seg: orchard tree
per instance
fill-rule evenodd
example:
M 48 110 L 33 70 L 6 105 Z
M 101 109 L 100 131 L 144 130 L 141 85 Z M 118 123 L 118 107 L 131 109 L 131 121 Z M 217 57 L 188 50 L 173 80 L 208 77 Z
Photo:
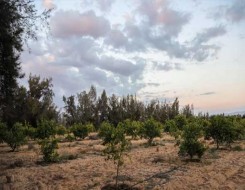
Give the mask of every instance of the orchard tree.
M 163 125 L 159 122 L 155 121 L 152 117 L 151 119 L 149 119 L 144 122 L 140 132 L 141 136 L 147 139 L 148 139 L 148 144 L 151 145 L 152 145 L 153 139 L 156 137 L 161 137 L 161 134 L 163 129 Z
M 26 142 L 25 127 L 20 123 L 16 123 L 10 128 L 7 127 L 7 125 L 0 123 L 0 131 L 2 134 L 2 140 L 8 144 L 11 148 L 13 152 L 21 146 L 25 144 Z
M 126 151 L 128 151 L 130 147 L 131 144 L 129 140 L 126 139 L 125 131 L 124 131 L 123 127 L 119 126 L 115 127 L 109 127 L 107 133 L 108 133 L 110 137 L 109 141 L 108 139 L 104 139 L 104 143 L 106 147 L 103 152 L 107 157 L 107 159 L 111 159 L 113 160 L 115 165 L 116 165 L 116 189 L 118 189 L 118 179 L 120 167 L 124 164 L 124 158 L 126 154 Z
M 217 149 L 219 148 L 220 144 L 225 143 L 229 146 L 230 146 L 233 141 L 236 140 L 237 136 L 236 133 L 236 129 L 233 122 L 228 118 L 222 115 L 218 115 L 216 116 L 212 116 L 210 120 L 211 124 L 211 126 L 207 128 L 206 133 L 212 137 L 216 144 Z
M 202 135 L 202 127 L 196 122 L 192 122 L 184 126 L 182 137 L 183 141 L 181 142 L 180 147 L 179 154 L 182 155 L 188 154 L 192 160 L 193 156 L 197 155 L 199 159 L 201 158 L 204 153 L 205 149 L 204 145 L 198 140 Z

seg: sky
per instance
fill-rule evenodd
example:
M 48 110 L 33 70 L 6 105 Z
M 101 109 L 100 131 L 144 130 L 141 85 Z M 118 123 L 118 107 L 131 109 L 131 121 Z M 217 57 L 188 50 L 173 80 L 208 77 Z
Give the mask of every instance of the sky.
M 119 96 L 130 94 L 136 94 L 139 99 L 146 102 L 155 99 L 171 101 L 178 97 L 181 105 L 193 104 L 195 112 L 226 113 L 241 111 L 245 111 L 245 57 L 244 53 L 245 35 L 245 0 L 103 0 L 36 0 L 35 5 L 39 12 L 45 9 L 53 9 L 50 19 L 50 29 L 49 33 L 38 32 L 38 40 L 29 42 L 29 47 L 21 54 L 22 69 L 26 74 L 26 78 L 22 82 L 25 86 L 30 73 L 44 77 L 52 77 L 53 89 L 55 94 L 54 101 L 60 108 L 63 106 L 62 97 L 73 95 L 89 89 L 91 85 L 95 86 L 99 96 L 104 88 L 109 95 L 113 93 Z

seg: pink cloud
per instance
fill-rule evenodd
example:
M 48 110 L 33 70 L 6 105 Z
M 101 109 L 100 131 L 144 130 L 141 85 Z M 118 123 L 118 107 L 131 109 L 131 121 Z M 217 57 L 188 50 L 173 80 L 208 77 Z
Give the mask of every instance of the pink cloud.
M 105 18 L 94 15 L 96 14 L 92 11 L 89 11 L 84 13 L 80 13 L 77 11 L 58 11 L 51 20 L 51 30 L 53 34 L 55 37 L 64 38 L 72 36 L 90 36 L 94 38 L 98 38 L 103 36 L 109 32 L 110 31 L 110 27 L 109 23 Z

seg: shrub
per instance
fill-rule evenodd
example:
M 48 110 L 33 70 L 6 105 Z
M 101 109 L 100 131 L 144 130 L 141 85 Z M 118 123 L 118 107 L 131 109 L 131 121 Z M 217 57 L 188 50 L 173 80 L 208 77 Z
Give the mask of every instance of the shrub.
M 168 128 L 170 135 L 174 137 L 176 141 L 176 144 L 179 145 L 180 141 L 180 139 L 182 132 L 177 126 L 175 121 L 173 120 L 168 120 L 166 123 L 166 125 Z
M 175 121 L 171 119 L 172 120 L 168 120 L 166 121 L 164 127 L 165 125 L 164 129 L 164 132 L 170 132 L 170 129 L 173 128 L 177 128 Z
M 111 142 L 112 138 L 112 134 L 113 134 L 112 132 L 115 127 L 114 127 L 108 122 L 105 121 L 101 124 L 98 135 L 101 139 L 102 137 L 103 143 L 103 144 L 107 144 L 107 143 Z
M 25 135 L 31 139 L 35 139 L 37 135 L 37 129 L 26 123 L 25 124 Z
M 123 127 L 118 126 L 117 128 L 111 127 L 107 128 L 109 129 L 107 134 L 110 134 L 110 140 L 107 139 L 109 138 L 103 139 L 106 140 L 104 143 L 106 147 L 104 150 L 104 153 L 107 157 L 107 159 L 112 159 L 116 165 L 116 190 L 118 187 L 118 179 L 120 167 L 124 164 L 124 159 L 125 153 L 128 149 L 129 150 L 131 144 L 130 143 L 126 138 L 125 132 L 123 128 Z
M 161 137 L 161 134 L 163 127 L 161 123 L 156 121 L 152 118 L 144 122 L 143 126 L 142 127 L 140 133 L 142 138 L 143 137 L 147 139 L 148 139 L 148 144 L 151 145 L 152 145 L 153 139 L 156 137 Z
M 59 125 L 57 128 L 57 135 L 65 136 L 63 135 L 65 135 L 67 131 L 65 127 L 63 125 Z
M 4 124 L 1 125 L 1 130 L 3 133 L 3 137 L 2 137 L 5 142 L 11 147 L 12 151 L 14 151 L 20 147 L 20 146 L 25 144 L 26 142 L 25 128 L 24 127 L 21 123 L 16 123 L 10 128 L 9 128 Z
M 93 124 L 88 124 L 84 125 L 80 123 L 79 124 L 75 124 L 73 125 L 71 130 L 73 133 L 75 137 L 79 137 L 79 138 L 83 139 L 88 136 L 88 134 L 94 130 L 94 128 Z
M 187 122 L 186 116 L 182 115 L 178 115 L 176 116 L 175 116 L 174 120 L 176 124 L 176 126 L 177 126 L 179 130 L 183 130 L 184 126 L 188 123 Z
M 179 154 L 182 155 L 188 154 L 192 160 L 193 156 L 197 155 L 199 159 L 201 158 L 205 151 L 206 150 L 203 144 L 198 141 L 198 139 L 202 134 L 201 127 L 198 123 L 194 122 L 192 123 L 190 123 L 184 127 L 183 133 L 182 136 L 183 140 L 180 145 L 180 147 Z
M 70 142 L 71 142 L 75 141 L 75 137 L 69 134 L 64 138 L 67 140 Z
M 43 161 L 48 163 L 51 162 L 55 162 L 59 161 L 59 156 L 56 150 L 58 148 L 58 144 L 56 139 L 45 139 L 40 142 L 41 147 L 41 151 L 43 155 Z
M 139 132 L 142 126 L 142 123 L 138 121 L 131 121 L 128 119 L 123 122 L 124 124 L 124 126 L 126 134 L 130 136 L 134 139 L 136 139 L 139 134 Z
M 236 130 L 234 123 L 229 119 L 224 117 L 224 116 L 218 115 L 220 116 L 213 116 L 210 121 L 211 122 L 211 126 L 207 128 L 206 133 L 210 135 L 214 140 L 218 149 L 220 144 L 225 143 L 229 146 L 230 146 L 233 141 L 237 139 L 237 135 Z
M 38 124 L 37 126 L 36 137 L 40 139 L 45 139 L 50 137 L 54 137 L 57 131 L 56 123 L 52 120 L 41 120 Z

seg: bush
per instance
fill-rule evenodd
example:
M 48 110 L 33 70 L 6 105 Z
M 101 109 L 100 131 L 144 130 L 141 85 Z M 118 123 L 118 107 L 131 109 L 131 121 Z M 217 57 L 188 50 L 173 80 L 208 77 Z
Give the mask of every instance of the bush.
M 59 156 L 56 150 L 58 147 L 58 143 L 56 139 L 45 139 L 40 142 L 41 147 L 41 151 L 43 155 L 43 161 L 48 163 L 52 162 L 56 162 L 59 161 Z
M 230 147 L 231 143 L 235 140 L 236 140 L 238 136 L 236 130 L 234 123 L 228 118 L 223 117 L 225 116 L 220 115 L 218 116 L 213 116 L 210 121 L 211 122 L 211 126 L 206 129 L 206 134 L 209 134 L 214 140 L 218 149 L 220 144 L 225 143 Z
M 186 116 L 182 115 L 178 115 L 176 116 L 175 116 L 174 120 L 176 124 L 176 126 L 177 126 L 179 130 L 183 130 L 184 126 L 188 123 L 187 122 Z
M 175 121 L 173 120 L 168 120 L 166 123 L 166 125 L 169 131 L 170 135 L 174 137 L 176 141 L 176 144 L 179 145 L 180 141 L 180 139 L 182 132 L 177 126 Z
M 37 135 L 37 129 L 26 123 L 25 124 L 25 135 L 31 139 L 35 139 Z
M 114 127 L 108 122 L 105 121 L 101 124 L 98 135 L 101 139 L 102 137 L 103 143 L 103 144 L 107 144 L 107 143 L 111 142 L 112 138 L 113 138 L 112 135 L 113 133 L 112 132 L 115 127 Z
M 65 127 L 63 125 L 59 125 L 57 128 L 57 135 L 65 136 L 63 135 L 65 135 L 67 131 Z
M 11 147 L 12 151 L 14 151 L 20 147 L 20 146 L 25 144 L 26 142 L 25 128 L 24 127 L 21 123 L 16 123 L 10 128 L 8 128 L 5 124 L 1 124 L 1 129 L 3 141 L 5 142 Z
M 156 121 L 152 118 L 144 122 L 140 132 L 142 138 L 143 137 L 147 139 L 148 139 L 148 144 L 151 145 L 152 145 L 153 139 L 156 137 L 161 137 L 161 134 L 163 127 L 161 123 Z
M 64 138 L 70 142 L 72 142 L 76 140 L 75 137 L 69 134 Z
M 188 154 L 192 160 L 193 156 L 197 155 L 199 159 L 201 158 L 205 151 L 206 150 L 203 144 L 198 141 L 198 139 L 202 134 L 201 127 L 198 123 L 194 122 L 185 126 L 184 129 L 182 136 L 183 140 L 180 145 L 180 147 L 179 154 L 182 155 Z
M 74 124 L 71 129 L 71 130 L 76 138 L 77 137 L 78 137 L 82 139 L 86 138 L 90 132 L 93 132 L 94 128 L 93 124 L 88 124 L 84 125 L 80 123 L 78 124 Z
M 38 123 L 37 127 L 36 136 L 38 139 L 47 139 L 51 137 L 54 137 L 57 131 L 56 123 L 52 120 L 42 120 Z
M 139 134 L 139 132 L 142 126 L 142 123 L 138 121 L 131 121 L 128 119 L 123 122 L 124 124 L 126 134 L 130 136 L 134 139 L 136 139 Z

